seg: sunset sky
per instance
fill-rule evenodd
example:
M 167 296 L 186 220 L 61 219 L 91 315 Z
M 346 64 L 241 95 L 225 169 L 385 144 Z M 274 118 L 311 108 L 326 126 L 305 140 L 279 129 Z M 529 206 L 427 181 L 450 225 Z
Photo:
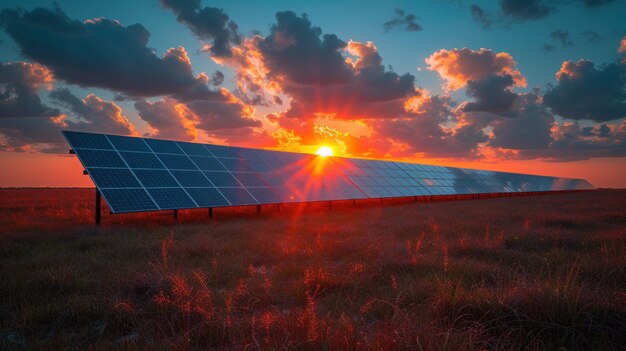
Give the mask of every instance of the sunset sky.
M 502 0 L 340 1 L 219 1 L 193 0 L 91 1 L 73 0 L 43 1 L 3 0 L 0 9 L 0 186 L 93 186 L 76 158 L 68 154 L 69 147 L 59 131 L 66 129 L 314 153 L 322 145 L 331 147 L 336 155 L 377 158 L 484 169 L 584 178 L 601 187 L 626 187 L 626 0 Z

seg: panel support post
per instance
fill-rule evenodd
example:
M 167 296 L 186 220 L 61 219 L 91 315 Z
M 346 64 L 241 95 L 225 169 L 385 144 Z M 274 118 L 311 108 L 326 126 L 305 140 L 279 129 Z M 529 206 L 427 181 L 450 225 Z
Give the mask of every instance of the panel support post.
M 329 211 L 332 210 L 332 201 L 328 201 L 328 207 Z
M 98 189 L 99 188 L 96 188 L 95 207 L 95 224 L 96 226 L 100 226 L 101 218 L 101 195 Z
M 380 204 L 383 204 L 383 198 L 380 198 Z
M 173 210 L 173 215 L 174 219 L 178 219 L 178 210 L 176 209 Z
M 353 204 L 353 207 L 356 207 L 356 199 L 353 199 L 353 203 L 352 201 Z
M 212 220 L 213 216 L 213 209 L 214 208 L 210 207 L 208 209 L 208 214 L 209 218 L 211 218 Z
M 260 214 L 261 210 L 261 205 L 257 205 L 256 208 L 257 215 L 258 214 Z

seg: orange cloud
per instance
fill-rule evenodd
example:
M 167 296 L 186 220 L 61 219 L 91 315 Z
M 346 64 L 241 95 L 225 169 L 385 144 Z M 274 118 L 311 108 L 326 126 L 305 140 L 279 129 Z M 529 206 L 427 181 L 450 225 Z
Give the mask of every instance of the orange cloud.
M 482 48 L 478 51 L 473 50 L 466 48 L 449 50 L 441 49 L 425 59 L 429 69 L 437 72 L 446 82 L 445 88 L 448 90 L 457 90 L 466 86 L 468 81 L 476 81 L 481 80 L 491 75 L 511 75 L 516 86 L 524 87 L 528 86 L 526 80 L 517 68 L 517 64 L 509 53 L 504 52 L 496 53 L 489 49 Z

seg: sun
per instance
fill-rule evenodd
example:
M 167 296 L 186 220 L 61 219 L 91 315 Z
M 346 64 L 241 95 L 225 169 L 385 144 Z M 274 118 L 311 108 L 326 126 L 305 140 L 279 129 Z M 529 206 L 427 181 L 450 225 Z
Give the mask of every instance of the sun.
M 334 152 L 332 148 L 328 146 L 320 146 L 316 152 L 314 153 L 322 157 L 333 156 Z

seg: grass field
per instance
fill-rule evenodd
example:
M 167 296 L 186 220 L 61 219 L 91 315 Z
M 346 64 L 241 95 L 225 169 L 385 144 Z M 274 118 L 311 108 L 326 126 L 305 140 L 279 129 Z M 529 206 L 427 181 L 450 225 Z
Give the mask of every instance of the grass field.
M 425 203 L 390 201 L 382 207 L 377 201 L 358 203 L 355 210 L 350 202 L 325 205 L 267 207 L 257 216 L 254 208 L 217 209 L 213 220 L 208 220 L 206 211 L 181 211 L 176 222 L 170 212 L 129 215 L 104 215 L 101 229 L 93 225 L 93 189 L 0 190 L 0 349 L 197 349 L 468 350 L 527 349 L 531 350 L 626 349 L 626 191 L 611 190 L 559 195 Z

